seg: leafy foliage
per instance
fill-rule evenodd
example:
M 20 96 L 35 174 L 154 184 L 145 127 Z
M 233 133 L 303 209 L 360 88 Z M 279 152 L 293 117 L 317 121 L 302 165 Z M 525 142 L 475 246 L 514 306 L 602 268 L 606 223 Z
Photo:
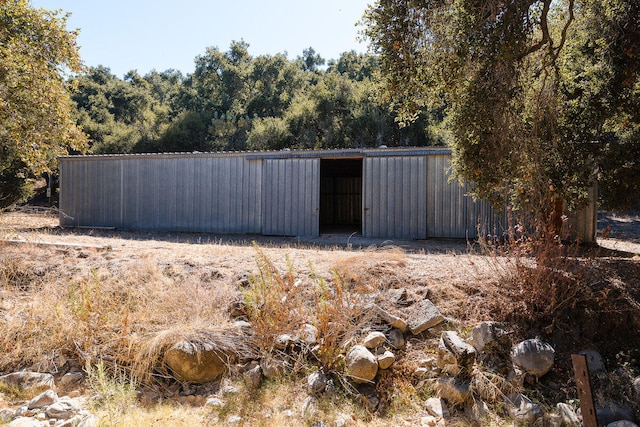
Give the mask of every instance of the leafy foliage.
M 596 167 L 606 159 L 601 148 L 608 143 L 639 144 L 624 135 L 640 122 L 637 112 L 640 55 L 638 51 L 639 17 L 637 2 L 630 0 L 568 0 L 557 2 L 549 0 L 518 0 L 511 2 L 466 0 L 448 1 L 378 0 L 365 14 L 366 33 L 380 57 L 387 95 L 405 123 L 413 122 L 419 112 L 445 107 L 452 136 L 455 170 L 459 177 L 475 184 L 474 193 L 498 203 L 510 203 L 524 216 L 532 218 L 534 228 L 540 230 L 557 221 L 559 200 L 565 200 L 574 207 L 584 201 L 588 187 L 594 183 Z
M 57 156 L 72 150 L 82 150 L 86 139 L 72 120 L 68 85 L 65 80 L 65 74 L 80 71 L 81 65 L 75 40 L 76 34 L 65 31 L 66 17 L 40 9 L 32 9 L 26 0 L 8 0 L 0 4 L 0 153 L 0 207 L 7 206 L 23 198 L 28 192 L 30 179 L 54 167 Z

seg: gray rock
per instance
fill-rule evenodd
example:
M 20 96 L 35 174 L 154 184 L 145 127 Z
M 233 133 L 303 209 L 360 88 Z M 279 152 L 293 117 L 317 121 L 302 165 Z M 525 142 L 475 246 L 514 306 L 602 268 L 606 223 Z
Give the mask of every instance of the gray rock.
M 395 361 L 395 354 L 388 350 L 381 354 L 377 356 L 376 355 L 379 367 L 379 368 L 384 370 L 390 368 L 393 364 Z
M 8 385 L 18 386 L 23 389 L 44 388 L 54 388 L 54 377 L 50 374 L 24 371 L 22 372 L 16 372 L 0 376 L 0 381 Z
M 237 424 L 241 422 L 243 417 L 235 415 L 237 416 L 231 416 L 227 419 L 227 423 L 230 424 Z
M 529 339 L 519 343 L 512 348 L 511 355 L 511 359 L 514 364 L 524 370 L 524 371 L 537 377 L 541 377 L 550 371 L 554 364 L 555 349 L 548 343 L 538 339 Z
M 49 405 L 57 401 L 58 397 L 54 390 L 48 390 L 31 399 L 27 405 L 28 409 L 36 409 L 44 407 Z
M 395 348 L 400 350 L 405 348 L 405 341 L 403 332 L 399 329 L 395 328 L 388 332 L 387 339 L 391 346 Z
M 99 421 L 100 421 L 99 417 L 93 414 L 87 414 L 83 419 L 78 425 L 78 427 L 96 427 L 99 425 Z
M 490 410 L 487 404 L 483 400 L 472 399 L 469 403 L 465 408 L 464 412 L 467 417 L 477 423 L 481 425 L 490 415 Z
M 315 345 L 317 343 L 318 329 L 314 325 L 308 324 L 304 324 L 300 332 L 299 338 L 308 345 L 311 346 Z
M 394 328 L 398 329 L 403 332 L 408 332 L 409 328 L 406 321 L 400 317 L 395 315 L 375 304 L 373 304 L 372 309 L 375 315 Z
M 444 399 L 450 404 L 455 406 L 463 404 L 469 400 L 472 394 L 470 384 L 467 382 L 459 378 L 447 376 L 443 376 L 436 379 L 433 388 L 437 396 Z
M 428 399 L 425 403 L 425 407 L 428 413 L 436 417 L 440 418 L 444 418 L 449 416 L 449 411 L 445 401 L 440 398 L 433 397 Z
M 375 331 L 368 334 L 365 338 L 363 344 L 366 348 L 371 349 L 376 349 L 381 346 L 386 342 L 386 337 L 383 333 L 378 331 Z
M 60 400 L 50 405 L 45 408 L 45 412 L 49 418 L 61 419 L 65 420 L 70 418 L 74 416 L 76 412 L 80 411 L 80 406 L 77 401 L 70 399 L 66 399 L 64 400 Z
M 633 380 L 633 387 L 635 391 L 637 397 L 640 399 L 640 375 Z
M 66 389 L 76 387 L 83 381 L 84 377 L 83 372 L 71 372 L 64 375 L 60 380 L 60 386 Z
M 569 405 L 564 403 L 557 403 L 557 412 L 561 417 L 563 425 L 567 427 L 579 427 L 581 424 L 579 419 L 576 413 L 573 408 Z
M 478 324 L 471 331 L 471 343 L 479 352 L 483 352 L 489 354 L 502 354 L 506 355 L 510 350 L 512 345 L 511 340 L 507 332 L 502 329 L 501 324 L 497 322 L 490 322 L 486 321 Z
M 602 408 L 600 407 L 596 407 L 596 415 L 599 425 L 607 425 L 612 423 L 616 421 L 620 421 L 624 420 L 629 421 L 635 421 L 633 409 L 627 406 L 622 406 L 613 405 L 606 407 Z
M 378 363 L 376 357 L 365 347 L 361 345 L 356 345 L 349 350 L 346 357 L 346 371 L 356 383 L 364 383 L 372 381 L 376 376 L 378 369 Z
M 206 400 L 205 405 L 206 406 L 218 407 L 222 407 L 223 405 L 223 403 L 221 399 L 215 397 L 211 397 Z
M 308 420 L 314 418 L 318 413 L 318 402 L 316 396 L 307 396 L 302 405 L 301 410 L 301 415 L 303 419 Z
M 604 378 L 606 375 L 606 370 L 605 366 L 604 361 L 600 353 L 595 350 L 591 349 L 585 349 L 587 350 L 580 351 L 579 354 L 585 356 L 589 373 L 595 375 L 599 378 Z
M 197 345 L 187 341 L 180 341 L 167 350 L 164 356 L 164 361 L 178 380 L 194 383 L 203 383 L 215 380 L 227 371 L 227 367 L 231 359 L 228 355 L 207 346 Z
M 288 334 L 282 334 L 277 337 L 274 343 L 275 348 L 280 350 L 284 350 L 291 346 L 293 344 L 294 340 L 292 336 Z
M 47 422 L 40 421 L 30 417 L 20 417 L 15 419 L 8 424 L 8 427 L 42 427 L 47 426 L 50 424 Z
M 441 334 L 441 347 L 443 345 L 445 349 L 453 354 L 458 365 L 468 369 L 475 363 L 476 351 L 474 347 L 468 344 L 454 331 L 446 331 Z
M 276 378 L 282 376 L 286 371 L 286 366 L 285 362 L 274 358 L 269 356 L 265 356 L 260 361 L 260 366 L 262 370 L 263 375 L 267 378 Z
M 543 417 L 543 412 L 541 408 L 527 397 L 520 393 L 514 393 L 509 395 L 507 403 L 507 410 L 510 416 L 518 423 L 532 426 L 538 418 Z
M 566 424 L 564 424 L 562 417 L 560 414 L 552 413 L 545 413 L 543 416 L 543 425 L 546 427 L 566 427 Z
M 66 420 L 64 420 L 60 422 L 55 425 L 57 427 L 76 427 L 83 421 L 84 417 L 80 415 L 76 415 Z
M 257 364 L 256 364 L 243 373 L 243 379 L 246 386 L 248 390 L 256 390 L 260 385 L 262 378 L 262 374 L 261 367 Z
M 620 421 L 615 421 L 611 423 L 607 424 L 607 427 L 637 427 L 639 426 L 635 423 L 627 420 L 618 420 Z
M 14 417 L 14 411 L 8 408 L 4 408 L 0 409 L 0 424 L 6 424 L 10 422 Z
M 326 389 L 327 383 L 327 378 L 325 374 L 321 371 L 314 371 L 308 375 L 307 380 L 307 390 L 309 394 L 316 396 L 322 393 Z
M 405 316 L 407 319 L 408 326 L 412 334 L 416 335 L 445 321 L 444 318 L 435 305 L 429 299 L 424 299 L 424 300 L 408 308 L 405 312 Z

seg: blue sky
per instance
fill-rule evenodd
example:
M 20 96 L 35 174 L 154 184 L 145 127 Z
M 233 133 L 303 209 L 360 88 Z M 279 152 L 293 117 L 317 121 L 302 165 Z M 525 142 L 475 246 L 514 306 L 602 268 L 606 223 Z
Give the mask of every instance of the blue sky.
M 249 42 L 249 53 L 254 56 L 287 52 L 290 59 L 301 56 L 304 49 L 311 47 L 325 59 L 337 59 L 341 53 L 351 50 L 366 52 L 366 43 L 357 41 L 359 28 L 355 24 L 362 16 L 370 0 L 183 0 L 179 2 L 164 0 L 110 0 L 106 1 L 88 0 L 31 0 L 32 6 L 51 10 L 60 9 L 71 14 L 68 24 L 69 29 L 80 29 L 78 40 L 83 61 L 89 66 L 105 65 L 120 77 L 133 68 L 143 75 L 154 69 L 161 71 L 171 68 L 187 73 L 193 72 L 195 56 L 205 53 L 206 47 L 212 46 L 226 52 L 232 40 Z

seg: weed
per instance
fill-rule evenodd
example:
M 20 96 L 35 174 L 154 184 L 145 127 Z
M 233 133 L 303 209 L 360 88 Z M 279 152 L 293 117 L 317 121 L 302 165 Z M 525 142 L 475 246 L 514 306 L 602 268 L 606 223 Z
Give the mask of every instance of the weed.
M 92 398 L 94 409 L 109 426 L 114 426 L 119 425 L 124 415 L 136 405 L 137 401 L 137 385 L 135 380 L 126 375 L 125 370 L 116 366 L 111 369 L 107 369 L 106 365 L 101 361 L 94 364 L 87 363 L 85 370 L 87 374 L 87 382 L 89 387 L 93 394 Z

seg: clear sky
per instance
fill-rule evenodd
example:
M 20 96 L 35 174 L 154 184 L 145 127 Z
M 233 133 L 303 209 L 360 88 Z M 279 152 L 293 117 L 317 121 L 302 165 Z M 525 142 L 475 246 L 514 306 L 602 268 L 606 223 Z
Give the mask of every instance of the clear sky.
M 355 24 L 362 16 L 370 0 L 141 0 L 31 0 L 32 6 L 52 10 L 61 9 L 72 14 L 67 23 L 69 29 L 80 29 L 78 42 L 83 60 L 87 66 L 104 65 L 120 77 L 133 68 L 143 75 L 154 69 L 161 71 L 172 68 L 187 74 L 193 72 L 195 56 L 204 54 L 206 47 L 215 47 L 226 53 L 231 42 L 243 40 L 249 44 L 249 53 L 253 56 L 268 54 L 287 53 L 290 60 L 302 55 L 304 49 L 311 47 L 325 59 L 337 59 L 341 53 L 351 50 L 366 52 L 367 44 L 357 40 L 360 27 Z

